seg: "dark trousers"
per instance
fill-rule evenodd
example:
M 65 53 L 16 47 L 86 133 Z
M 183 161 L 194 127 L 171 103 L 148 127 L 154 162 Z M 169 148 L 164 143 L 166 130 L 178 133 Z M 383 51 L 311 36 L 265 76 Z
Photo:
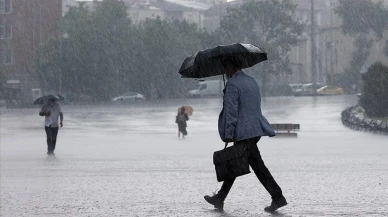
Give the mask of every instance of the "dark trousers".
M 58 131 L 58 127 L 49 127 L 45 126 L 45 130 L 47 137 L 47 142 L 48 152 L 53 152 L 55 149 L 57 137 Z
M 260 152 L 257 146 L 257 142 L 261 139 L 258 137 L 254 138 L 237 142 L 233 145 L 245 145 L 248 157 L 249 164 L 255 173 L 257 177 L 264 187 L 270 194 L 273 200 L 279 199 L 283 197 L 282 191 L 281 189 L 272 176 L 270 172 L 265 165 L 261 157 Z M 235 178 L 224 181 L 220 191 L 216 194 L 223 200 L 226 198 L 235 180 Z
M 179 134 L 182 133 L 184 137 L 185 136 L 188 134 L 186 128 L 188 126 L 184 125 L 179 125 L 178 123 L 178 130 Z

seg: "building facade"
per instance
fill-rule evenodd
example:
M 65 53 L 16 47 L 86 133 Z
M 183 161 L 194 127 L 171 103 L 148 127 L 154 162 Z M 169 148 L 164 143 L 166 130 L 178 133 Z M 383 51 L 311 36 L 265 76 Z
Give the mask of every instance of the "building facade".
M 39 46 L 43 44 L 53 37 L 58 37 L 57 26 L 61 17 L 61 13 L 62 7 L 61 0 L 0 0 L 0 70 L 2 82 L 4 86 L 2 93 L 2 97 L 11 100 L 16 103 L 25 102 L 31 102 L 33 99 L 34 89 L 39 88 L 39 86 L 34 78 L 33 73 L 34 59 L 36 56 Z
M 194 23 L 200 28 L 205 28 L 204 17 L 204 12 L 213 6 L 208 1 L 197 1 L 175 0 L 121 0 L 128 8 L 128 13 L 129 17 L 134 24 L 138 24 L 143 21 L 147 19 L 154 19 L 159 18 L 163 20 L 185 20 L 190 23 Z M 67 12 L 69 7 L 76 6 L 80 5 L 78 3 L 83 3 L 88 9 L 93 10 L 96 5 L 103 0 L 63 0 L 62 7 L 63 8 L 62 12 L 64 16 Z M 221 2 L 217 0 L 213 2 Z

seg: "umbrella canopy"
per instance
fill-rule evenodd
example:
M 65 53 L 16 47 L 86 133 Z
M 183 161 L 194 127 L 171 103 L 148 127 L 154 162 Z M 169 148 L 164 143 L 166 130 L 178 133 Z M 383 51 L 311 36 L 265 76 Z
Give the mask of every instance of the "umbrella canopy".
M 58 94 L 59 95 L 55 95 L 49 94 L 50 95 L 45 95 L 36 99 L 34 102 L 34 104 L 43 104 L 47 103 L 50 99 L 52 99 L 56 101 L 64 100 L 64 97 Z
M 190 106 L 183 106 L 185 110 L 185 113 L 189 116 L 191 116 L 193 113 L 193 108 Z
M 184 112 L 189 116 L 191 116 L 193 113 L 193 108 L 190 106 L 186 106 L 188 105 L 184 106 L 178 108 L 178 112 L 180 112 L 182 108 L 184 108 Z
M 61 101 L 65 99 L 62 95 L 58 94 L 54 95 Z
M 252 44 L 248 44 L 236 43 L 237 44 L 226 45 L 222 45 L 212 48 L 197 52 L 197 53 L 185 59 L 179 71 L 182 77 L 189 78 L 201 78 L 220 75 L 224 74 L 226 70 L 223 63 L 233 60 L 234 61 L 238 61 L 242 64 L 242 69 L 251 67 L 260 62 L 267 60 L 267 53 L 260 48 Z

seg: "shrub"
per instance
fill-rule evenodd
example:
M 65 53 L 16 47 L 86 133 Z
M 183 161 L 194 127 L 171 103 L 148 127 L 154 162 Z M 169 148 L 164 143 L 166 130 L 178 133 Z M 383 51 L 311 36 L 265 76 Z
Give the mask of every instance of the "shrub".
M 383 117 L 388 116 L 388 67 L 380 62 L 377 62 L 368 69 L 367 73 L 362 76 L 363 84 L 363 88 L 362 95 L 360 99 L 360 105 L 364 108 L 367 115 L 373 117 Z

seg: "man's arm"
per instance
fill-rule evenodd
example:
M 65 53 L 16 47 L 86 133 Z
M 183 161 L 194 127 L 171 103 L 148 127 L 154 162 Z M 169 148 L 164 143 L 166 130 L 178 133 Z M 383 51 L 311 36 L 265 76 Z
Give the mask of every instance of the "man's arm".
M 239 104 L 238 106 L 239 96 L 239 90 L 237 86 L 232 84 L 227 84 L 225 89 L 226 91 L 224 101 L 224 105 L 225 125 L 225 142 L 232 142 L 234 139 L 234 133 L 238 118 L 238 110 Z

